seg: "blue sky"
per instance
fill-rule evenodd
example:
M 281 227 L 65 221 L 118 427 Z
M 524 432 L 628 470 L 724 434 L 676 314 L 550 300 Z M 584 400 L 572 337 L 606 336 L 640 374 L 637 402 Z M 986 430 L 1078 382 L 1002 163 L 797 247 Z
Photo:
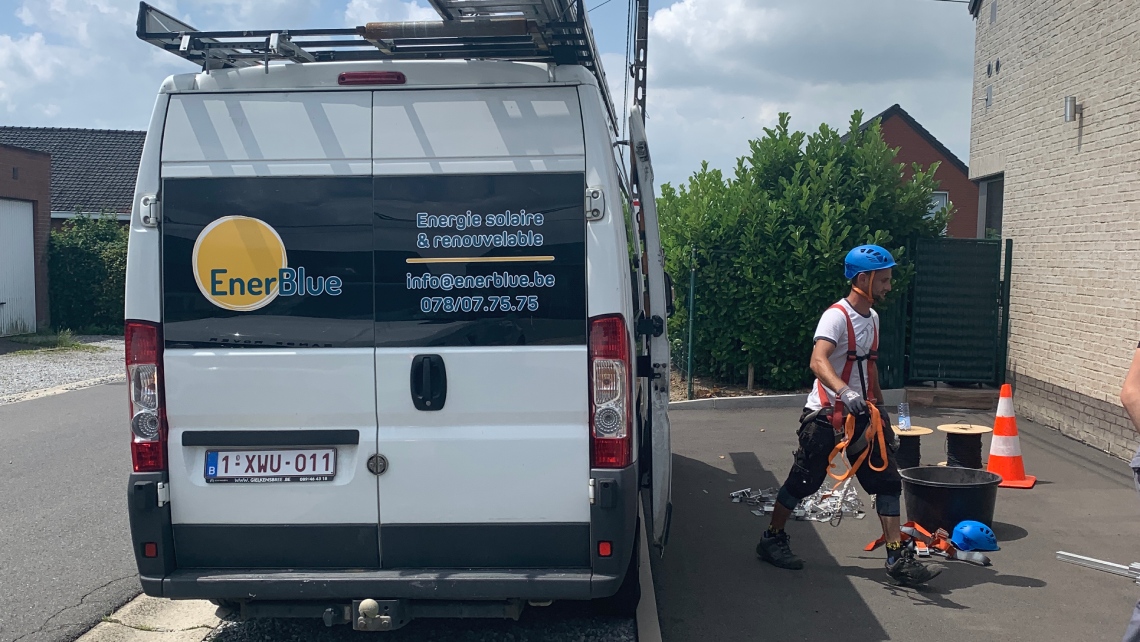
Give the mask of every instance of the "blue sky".
M 793 127 L 813 131 L 823 122 L 842 128 L 856 108 L 871 116 L 897 102 L 967 163 L 974 25 L 963 4 L 925 0 L 651 0 L 649 55 L 648 126 L 659 181 L 681 182 L 704 161 L 730 171 L 737 156 L 747 153 L 747 142 L 774 124 L 780 111 L 791 111 Z M 136 0 L 0 0 L 0 125 L 146 129 L 156 88 L 168 74 L 195 71 L 194 66 L 134 38 Z M 376 20 L 433 19 L 426 0 L 156 0 L 152 3 L 202 29 L 340 27 Z M 621 102 L 628 0 L 586 0 L 605 66 L 616 102 Z

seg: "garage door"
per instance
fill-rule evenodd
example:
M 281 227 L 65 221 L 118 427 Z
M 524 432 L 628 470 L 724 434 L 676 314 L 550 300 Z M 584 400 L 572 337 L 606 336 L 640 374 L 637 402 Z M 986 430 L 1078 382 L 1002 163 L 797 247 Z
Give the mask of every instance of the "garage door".
M 33 210 L 31 202 L 0 199 L 0 336 L 28 333 L 36 331 L 35 313 L 34 247 L 33 226 Z

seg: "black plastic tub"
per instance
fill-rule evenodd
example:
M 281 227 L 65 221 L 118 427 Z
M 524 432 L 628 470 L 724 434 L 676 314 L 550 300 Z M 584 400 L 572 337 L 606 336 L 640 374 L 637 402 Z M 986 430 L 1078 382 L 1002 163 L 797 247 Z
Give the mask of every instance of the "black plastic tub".
M 975 520 L 992 528 L 993 519 L 1000 476 L 983 470 L 954 467 L 929 466 L 900 470 L 908 522 L 916 522 L 932 533 L 940 527 L 949 532 L 960 522 L 966 520 Z

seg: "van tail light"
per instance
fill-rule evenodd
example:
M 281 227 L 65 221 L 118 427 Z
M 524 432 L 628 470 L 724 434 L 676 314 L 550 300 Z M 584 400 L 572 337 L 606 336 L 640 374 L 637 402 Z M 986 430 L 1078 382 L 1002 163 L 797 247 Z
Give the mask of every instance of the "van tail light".
M 127 321 L 125 329 L 126 363 L 130 408 L 132 440 L 132 459 L 135 472 L 157 472 L 166 470 L 166 448 L 167 432 L 165 412 L 163 401 L 163 386 L 161 362 L 162 347 L 159 327 L 155 323 L 139 321 Z
M 631 464 L 632 443 L 631 416 L 630 345 L 624 317 L 618 314 L 595 317 L 589 323 L 590 424 L 591 460 L 594 468 L 623 468 Z

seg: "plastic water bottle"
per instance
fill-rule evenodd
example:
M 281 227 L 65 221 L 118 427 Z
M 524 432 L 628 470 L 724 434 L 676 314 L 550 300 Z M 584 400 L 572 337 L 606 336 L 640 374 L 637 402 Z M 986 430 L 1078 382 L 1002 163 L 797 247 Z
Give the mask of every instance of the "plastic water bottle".
M 909 403 L 904 402 L 898 405 L 898 426 L 900 430 L 911 430 L 911 421 L 909 409 Z

